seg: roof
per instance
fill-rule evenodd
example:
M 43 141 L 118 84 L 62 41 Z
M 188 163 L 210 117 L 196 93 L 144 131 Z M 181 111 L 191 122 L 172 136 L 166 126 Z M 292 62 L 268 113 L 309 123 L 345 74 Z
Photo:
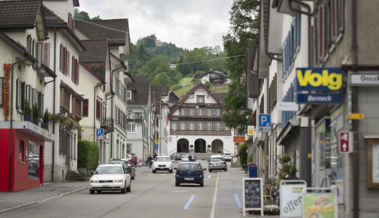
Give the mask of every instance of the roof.
M 80 53 L 79 58 L 80 62 L 81 62 L 89 69 L 99 77 L 100 77 L 102 81 L 105 81 L 105 73 L 106 69 L 105 68 L 109 50 L 108 49 L 108 40 L 106 39 L 97 39 L 95 40 L 82 40 L 82 44 L 83 43 L 87 49 L 87 50 Z
M 79 7 L 80 5 L 79 4 L 79 0 L 73 0 L 73 3 L 74 7 Z M 57 1 L 59 2 L 64 1 L 68 1 L 66 0 L 42 0 L 45 1 Z
M 165 85 L 162 85 L 161 88 L 161 96 L 168 96 L 170 89 L 169 91 L 169 86 Z
M 179 97 L 177 97 L 175 93 L 171 91 L 170 90 L 169 97 L 169 102 L 173 103 L 177 103 L 179 101 Z
M 76 20 L 76 27 L 85 33 L 90 37 L 94 39 L 101 39 L 108 38 L 110 46 L 117 45 L 125 45 L 128 31 L 129 27 L 128 26 L 128 19 L 112 19 L 108 20 L 98 20 L 84 21 L 80 21 Z
M 224 95 L 222 94 L 214 96 L 215 93 L 211 93 L 204 85 L 205 84 L 199 83 L 186 93 L 182 99 L 176 104 L 171 107 L 170 108 L 170 115 L 172 115 L 182 104 L 186 102 L 186 101 L 200 86 L 207 91 L 209 95 L 213 97 L 216 101 L 224 110 L 225 111 L 227 111 L 224 106 L 223 103 L 220 102 L 220 98 Z
M 259 79 L 256 70 L 254 70 L 256 66 L 256 56 L 258 44 L 256 43 L 253 48 L 254 49 L 247 49 L 246 66 L 246 85 L 247 89 L 246 90 L 247 94 L 246 97 L 254 98 L 258 98 L 260 93 L 259 90 Z
M 42 4 L 41 0 L 21 0 L 19 1 L 0 1 L 0 28 L 33 28 L 36 22 L 36 18 L 40 11 Z
M 148 77 L 134 77 L 134 81 L 135 80 L 134 84 L 127 86 L 127 90 L 132 90 L 133 92 L 133 100 L 128 100 L 127 103 L 129 105 L 148 105 L 149 93 L 149 89 L 151 81 L 152 80 Z
M 225 106 L 224 97 L 228 94 L 226 93 L 212 93 L 212 94 L 215 98 L 215 99 L 219 101 L 220 104 L 221 102 L 222 106 L 226 107 Z
M 152 98 L 153 99 L 155 99 L 156 111 L 157 114 L 160 114 L 161 100 L 161 86 L 151 86 Z
M 200 78 L 210 73 L 216 74 L 217 75 L 223 78 L 230 78 L 229 74 L 227 72 L 219 71 L 211 71 L 213 70 L 210 71 L 202 74 L 198 77 Z

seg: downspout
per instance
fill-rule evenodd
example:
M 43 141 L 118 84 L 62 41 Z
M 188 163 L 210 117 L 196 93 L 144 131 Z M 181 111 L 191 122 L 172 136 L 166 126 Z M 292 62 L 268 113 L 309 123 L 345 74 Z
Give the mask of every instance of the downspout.
M 113 112 L 113 99 L 115 95 L 112 93 L 112 90 L 111 93 L 112 97 L 111 98 L 107 98 L 107 100 L 111 99 L 111 118 L 113 122 L 113 127 L 114 127 Z M 113 131 L 111 134 L 111 141 L 110 152 L 111 156 L 110 159 L 112 158 L 113 152 L 112 154 L 113 150 L 112 151 L 113 143 L 113 136 L 114 128 Z
M 53 141 L 52 144 L 52 168 L 51 172 L 52 182 L 54 182 L 55 164 L 55 141 Z M 53 94 L 53 113 L 55 116 L 56 112 L 56 106 L 55 108 L 56 100 L 56 77 L 54 77 Z M 56 27 L 54 27 L 54 72 L 56 75 Z M 55 121 L 53 121 L 53 133 L 55 136 Z
M 23 59 L 23 60 L 12 63 L 11 68 L 10 77 L 11 75 L 11 102 L 10 109 L 11 107 L 10 122 L 10 156 L 9 181 L 9 192 L 11 192 L 12 182 L 12 166 L 13 160 L 12 162 L 13 154 L 12 156 L 13 150 L 12 152 L 13 130 L 13 92 L 13 81 L 14 65 L 21 63 L 27 60 L 27 58 Z
M 106 83 L 100 82 L 94 87 L 94 133 L 96 130 L 96 88 Z M 95 135 L 94 137 L 94 142 L 95 140 Z
M 358 120 L 353 120 L 352 124 L 353 132 L 354 143 L 353 160 L 354 164 L 353 165 L 353 217 L 358 218 L 360 209 L 359 208 L 359 146 L 359 142 L 358 144 L 359 137 L 358 133 L 359 129 L 358 124 Z M 352 0 L 352 12 L 351 10 L 352 16 L 352 68 L 354 74 L 357 70 L 358 60 L 357 46 L 358 48 L 357 39 L 357 0 Z M 352 113 L 358 113 L 358 87 L 352 87 Z

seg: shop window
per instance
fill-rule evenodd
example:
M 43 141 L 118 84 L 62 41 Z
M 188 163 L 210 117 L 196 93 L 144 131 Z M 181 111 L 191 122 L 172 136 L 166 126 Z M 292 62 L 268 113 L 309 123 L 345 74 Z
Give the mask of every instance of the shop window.
M 25 152 L 24 145 L 24 141 L 20 141 L 19 146 L 19 161 L 21 162 L 25 162 Z
M 28 178 L 31 179 L 39 180 L 40 175 L 39 170 L 40 172 L 39 160 L 40 158 L 39 153 L 40 149 L 40 145 L 31 141 L 29 141 L 29 151 L 28 174 Z

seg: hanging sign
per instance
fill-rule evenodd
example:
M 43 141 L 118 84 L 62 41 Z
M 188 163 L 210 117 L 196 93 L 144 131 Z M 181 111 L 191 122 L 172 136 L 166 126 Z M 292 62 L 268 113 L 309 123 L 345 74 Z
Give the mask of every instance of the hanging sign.
M 9 87 L 10 69 L 11 64 L 4 64 L 4 78 L 5 78 L 3 91 L 4 97 L 4 120 L 7 121 L 8 121 L 9 109 Z

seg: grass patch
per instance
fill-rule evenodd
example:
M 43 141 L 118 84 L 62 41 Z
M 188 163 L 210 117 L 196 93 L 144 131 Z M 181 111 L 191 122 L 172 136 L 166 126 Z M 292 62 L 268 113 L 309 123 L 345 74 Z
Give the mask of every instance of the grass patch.
M 195 84 L 189 83 L 186 87 L 179 89 L 175 91 L 174 90 L 175 95 L 179 97 L 179 99 L 181 99 L 185 93 L 186 93 L 195 86 Z

